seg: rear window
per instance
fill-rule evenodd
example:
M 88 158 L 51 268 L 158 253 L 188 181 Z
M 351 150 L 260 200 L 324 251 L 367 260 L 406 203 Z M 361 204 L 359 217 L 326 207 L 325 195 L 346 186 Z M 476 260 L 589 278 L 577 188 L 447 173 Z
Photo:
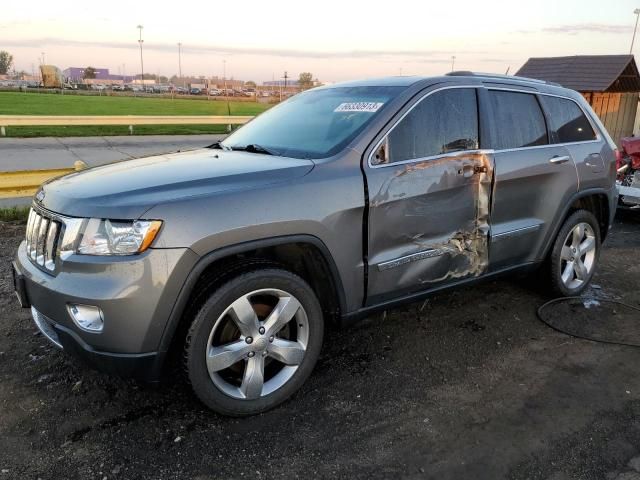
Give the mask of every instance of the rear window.
M 596 135 L 591 125 L 583 112 L 574 101 L 567 99 L 542 95 L 540 98 L 542 103 L 550 118 L 551 128 L 554 135 L 554 141 L 561 143 L 566 143 L 596 140 Z
M 494 127 L 495 135 L 493 148 L 498 150 L 528 147 L 548 144 L 548 140 L 545 119 L 535 95 L 524 93 L 500 91 L 489 91 L 489 98 L 492 105 L 495 121 Z

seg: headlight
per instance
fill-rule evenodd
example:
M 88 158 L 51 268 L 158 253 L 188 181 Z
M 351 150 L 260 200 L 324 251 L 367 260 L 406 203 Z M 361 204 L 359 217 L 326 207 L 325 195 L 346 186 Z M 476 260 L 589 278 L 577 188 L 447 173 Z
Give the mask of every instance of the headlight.
M 151 245 L 162 225 L 162 221 L 151 221 L 141 220 L 129 222 L 96 219 L 92 218 L 88 220 L 82 232 L 80 241 L 76 253 L 88 255 L 129 255 L 143 252 Z

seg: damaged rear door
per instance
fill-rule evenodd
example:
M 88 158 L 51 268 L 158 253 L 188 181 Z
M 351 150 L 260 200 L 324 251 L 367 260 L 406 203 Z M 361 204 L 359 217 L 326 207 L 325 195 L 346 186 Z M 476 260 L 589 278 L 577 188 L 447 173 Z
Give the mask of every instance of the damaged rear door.
M 444 282 L 481 275 L 487 270 L 490 203 L 493 169 L 493 155 L 491 151 L 481 150 L 478 99 L 481 87 L 441 87 L 426 94 L 413 105 L 390 130 L 375 149 L 365 167 L 369 196 L 368 231 L 368 304 L 375 304 L 397 296 L 429 289 Z

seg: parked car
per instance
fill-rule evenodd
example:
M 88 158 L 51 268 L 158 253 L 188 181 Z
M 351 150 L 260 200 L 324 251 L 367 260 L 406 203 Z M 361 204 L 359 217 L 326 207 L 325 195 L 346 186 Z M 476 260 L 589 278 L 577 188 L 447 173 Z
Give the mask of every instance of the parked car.
M 219 89 L 215 88 L 211 88 L 208 90 L 208 94 L 211 96 L 218 96 L 222 93 L 221 92 Z
M 203 91 L 199 88 L 191 88 L 189 93 L 192 95 L 200 95 L 202 92 Z
M 580 295 L 591 279 L 616 209 L 615 145 L 581 94 L 544 82 L 504 76 L 466 74 L 437 77 L 398 77 L 326 86 L 304 92 L 255 118 L 221 142 L 206 149 L 134 160 L 85 170 L 43 184 L 34 198 L 26 230 L 12 269 L 21 306 L 30 308 L 37 328 L 54 344 L 102 369 L 152 380 L 158 378 L 167 359 L 182 351 L 186 375 L 196 395 L 211 409 L 228 415 L 250 415 L 270 409 L 292 396 L 311 374 L 320 352 L 326 322 L 349 323 L 376 311 L 419 300 L 444 288 L 463 287 L 497 275 L 547 266 L 544 283 L 559 296 Z

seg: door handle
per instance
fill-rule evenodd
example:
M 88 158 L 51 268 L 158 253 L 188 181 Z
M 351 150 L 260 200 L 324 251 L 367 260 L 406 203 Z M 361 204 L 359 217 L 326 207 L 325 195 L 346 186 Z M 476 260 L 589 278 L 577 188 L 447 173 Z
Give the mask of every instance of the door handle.
M 553 164 L 562 164 L 567 162 L 571 160 L 571 157 L 567 155 L 563 156 L 562 156 L 557 155 L 549 159 L 549 162 Z
M 460 175 L 464 177 L 465 178 L 469 178 L 473 176 L 476 173 L 474 164 L 472 163 L 464 163 L 460 169 L 458 171 L 458 175 Z

